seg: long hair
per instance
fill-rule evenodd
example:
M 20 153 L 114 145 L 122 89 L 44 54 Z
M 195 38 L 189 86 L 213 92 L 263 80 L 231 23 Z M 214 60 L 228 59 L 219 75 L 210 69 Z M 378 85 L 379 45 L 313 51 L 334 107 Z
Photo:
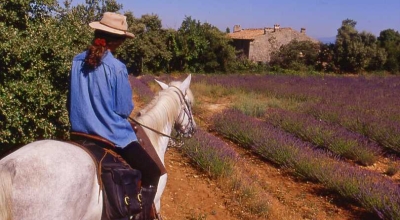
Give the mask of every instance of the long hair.
M 89 67 L 90 69 L 94 69 L 101 65 L 101 61 L 105 53 L 108 49 L 108 45 L 112 42 L 123 40 L 126 38 L 124 35 L 119 35 L 99 30 L 95 30 L 94 34 L 94 38 L 91 45 L 88 48 L 87 54 L 85 58 L 85 66 Z

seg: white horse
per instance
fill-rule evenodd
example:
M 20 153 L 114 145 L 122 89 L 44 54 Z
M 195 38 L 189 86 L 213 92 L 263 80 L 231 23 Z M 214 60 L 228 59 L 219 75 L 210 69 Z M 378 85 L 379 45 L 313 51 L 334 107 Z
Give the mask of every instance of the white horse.
M 72 144 L 54 140 L 43 140 L 28 144 L 0 160 L 0 220 L 100 220 L 103 206 L 102 195 L 97 178 L 96 167 L 91 157 L 82 149 Z M 193 98 L 189 88 L 191 77 L 190 75 L 183 81 L 168 85 L 157 80 L 162 89 L 146 107 L 141 111 L 136 120 L 150 129 L 144 129 L 156 150 L 160 158 L 163 162 L 169 139 L 168 137 L 174 127 L 180 135 L 189 136 L 193 133 L 196 125 L 191 112 L 191 105 Z M 157 213 L 160 213 L 160 199 L 166 185 L 167 173 L 160 178 L 156 197 L 154 201 L 156 205 Z

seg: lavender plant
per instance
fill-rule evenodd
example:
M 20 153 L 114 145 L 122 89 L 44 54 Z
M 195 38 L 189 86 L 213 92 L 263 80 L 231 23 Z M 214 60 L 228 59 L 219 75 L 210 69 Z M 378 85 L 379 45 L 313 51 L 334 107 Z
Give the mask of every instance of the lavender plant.
M 130 75 L 129 77 L 129 81 L 134 92 L 136 92 L 140 100 L 141 100 L 146 103 L 147 103 L 153 98 L 154 94 L 147 85 L 140 80 L 135 77 Z
M 277 110 L 270 112 L 266 120 L 276 126 L 278 126 L 284 130 L 295 135 L 301 139 L 307 141 L 320 148 L 326 148 L 336 155 L 353 160 L 363 165 L 370 165 L 376 162 L 378 155 L 381 154 L 380 148 L 376 144 L 372 143 L 362 136 L 337 125 L 327 123 L 321 120 L 318 120 L 311 116 L 293 111 Z
M 247 116 L 236 110 L 228 110 L 216 116 L 213 120 L 214 127 L 219 133 L 243 146 L 251 149 L 267 159 L 276 163 L 281 166 L 285 166 L 294 169 L 295 172 L 309 179 L 321 182 L 328 188 L 337 192 L 342 196 L 353 199 L 357 201 L 368 210 L 375 212 L 381 219 L 400 219 L 400 189 L 396 183 L 375 173 L 352 166 L 347 163 L 333 159 L 326 152 L 309 148 L 305 143 L 290 135 L 276 128 L 271 125 Z
M 336 123 L 362 135 L 363 135 L 376 142 L 384 148 L 393 150 L 400 153 L 400 111 L 397 111 L 400 107 L 400 77 L 349 77 L 327 76 L 302 77 L 298 76 L 261 75 L 252 75 L 206 76 L 198 76 L 198 79 L 213 84 L 223 85 L 228 88 L 234 88 L 240 90 L 259 93 L 269 97 L 292 100 L 301 103 L 305 112 L 319 118 Z
M 226 143 L 214 136 L 206 132 L 201 129 L 199 129 L 192 138 L 186 140 L 181 150 L 187 155 L 201 168 L 209 173 L 213 177 L 222 177 L 231 175 L 233 171 L 233 168 L 238 159 L 237 155 Z
M 393 121 L 388 118 L 375 116 L 366 114 L 363 114 L 358 111 L 353 111 L 345 108 L 340 105 L 333 105 L 320 104 L 316 105 L 311 105 L 307 107 L 307 112 L 317 118 L 341 125 L 342 126 L 353 131 L 361 134 L 376 142 L 385 149 L 400 153 L 400 136 L 398 135 L 400 131 L 400 123 Z

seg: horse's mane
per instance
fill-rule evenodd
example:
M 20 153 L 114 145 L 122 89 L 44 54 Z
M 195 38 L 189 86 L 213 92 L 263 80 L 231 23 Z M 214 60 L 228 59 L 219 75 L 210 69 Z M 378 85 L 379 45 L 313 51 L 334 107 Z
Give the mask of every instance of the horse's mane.
M 181 109 L 181 99 L 182 98 L 178 97 L 177 88 L 169 87 L 168 89 L 162 90 L 150 101 L 150 103 L 141 110 L 136 118 L 139 122 L 152 128 L 158 131 L 162 132 L 166 124 L 173 125 L 176 117 L 178 113 Z M 187 94 L 191 102 L 193 102 L 193 95 L 189 88 Z M 177 87 L 182 83 L 178 81 L 174 81 L 169 84 Z

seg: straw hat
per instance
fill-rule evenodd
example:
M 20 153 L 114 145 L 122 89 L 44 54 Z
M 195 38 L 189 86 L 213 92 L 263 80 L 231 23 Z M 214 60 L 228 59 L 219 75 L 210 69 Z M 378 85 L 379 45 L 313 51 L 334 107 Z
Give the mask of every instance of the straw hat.
M 135 36 L 133 33 L 127 32 L 128 28 L 128 25 L 126 20 L 126 16 L 119 14 L 111 12 L 105 12 L 103 15 L 102 19 L 99 21 L 92 22 L 88 25 L 92 28 L 100 30 L 119 35 L 124 35 L 129 38 L 134 38 Z

